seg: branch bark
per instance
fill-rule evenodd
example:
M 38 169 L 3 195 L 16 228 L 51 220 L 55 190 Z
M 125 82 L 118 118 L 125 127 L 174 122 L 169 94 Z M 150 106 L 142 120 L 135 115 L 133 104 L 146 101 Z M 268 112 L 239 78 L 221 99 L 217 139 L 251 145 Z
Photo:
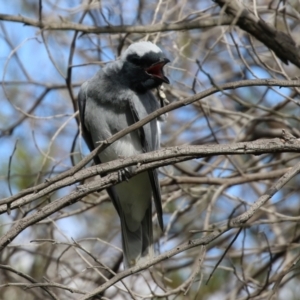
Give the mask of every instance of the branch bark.
M 261 207 L 279 190 L 292 178 L 300 172 L 300 163 L 298 163 L 290 170 L 279 179 L 275 184 L 271 186 L 269 190 L 256 201 L 247 211 L 223 224 L 214 229 L 212 233 L 208 235 L 198 239 L 191 240 L 146 262 L 140 264 L 122 272 L 118 274 L 98 288 L 97 288 L 90 293 L 80 298 L 79 300 L 86 300 L 90 299 L 98 294 L 102 292 L 122 279 L 128 276 L 146 269 L 155 264 L 178 254 L 189 249 L 199 246 L 204 246 L 208 244 L 232 228 L 237 227 L 244 226 L 245 224 L 255 213 Z
M 62 186 L 58 182 L 67 177 L 72 176 L 81 169 L 93 159 L 93 157 L 102 151 L 111 144 L 127 134 L 139 128 L 154 119 L 166 113 L 181 107 L 188 105 L 211 95 L 217 92 L 249 86 L 269 86 L 292 87 L 296 87 L 300 85 L 300 80 L 285 80 L 263 79 L 256 79 L 254 80 L 244 80 L 222 84 L 217 86 L 212 87 L 202 92 L 195 95 L 176 102 L 174 102 L 157 110 L 141 120 L 117 133 L 104 142 L 99 141 L 99 146 L 88 155 L 75 166 L 72 168 L 54 177 L 50 178 L 44 183 L 38 185 L 24 190 L 14 196 L 1 200 L 0 204 L 7 204 L 32 193 L 36 194 L 40 191 L 58 183 L 59 188 Z M 178 161 L 174 160 L 173 163 Z
M 289 61 L 300 68 L 300 48 L 296 44 L 294 40 L 287 34 L 274 28 L 268 24 L 262 19 L 256 16 L 249 8 L 243 7 L 241 3 L 236 0 L 214 0 L 219 6 L 223 8 L 228 15 L 233 17 L 237 26 L 238 26 L 243 30 L 249 33 L 269 48 L 287 65 Z
M 283 152 L 300 152 L 300 141 L 297 139 L 292 139 L 287 142 L 278 138 L 273 140 L 266 140 L 225 145 L 186 146 L 171 147 L 159 150 L 124 159 L 117 160 L 89 168 L 80 172 L 79 173 L 51 186 L 47 189 L 20 199 L 14 202 L 10 207 L 12 209 L 23 205 L 39 198 L 57 189 L 67 185 L 73 184 L 81 180 L 97 175 L 118 170 L 136 164 L 137 168 L 132 173 L 133 176 L 146 170 L 170 164 L 176 162 L 196 158 L 215 155 L 232 154 L 257 154 Z M 0 251 L 16 237 L 23 230 L 67 206 L 74 204 L 83 197 L 91 193 L 105 189 L 122 181 L 116 172 L 108 175 L 98 180 L 80 186 L 74 191 L 68 195 L 57 200 L 45 206 L 38 211 L 31 215 L 23 218 L 15 223 L 9 231 L 0 238 Z M 7 204 L 14 200 L 10 199 L 5 199 L 0 202 L 5 204 L 0 207 L 2 212 L 7 211 Z
M 230 25 L 232 22 L 232 17 L 228 16 L 213 18 L 203 19 L 195 21 L 189 22 L 185 22 L 157 24 L 144 26 L 143 25 L 131 26 L 130 25 L 95 27 L 97 26 L 88 26 L 83 24 L 73 23 L 68 21 L 62 20 L 61 22 L 45 21 L 36 20 L 31 18 L 20 16 L 5 14 L 0 14 L 0 20 L 21 23 L 25 25 L 36 27 L 45 30 L 58 30 L 63 31 L 68 30 L 77 31 L 82 33 L 107 34 L 132 33 L 141 33 L 146 34 L 159 32 L 176 31 L 189 30 L 213 27 L 221 25 Z
M 132 176 L 152 168 L 156 168 L 175 163 L 196 158 L 218 155 L 222 155 L 253 154 L 258 155 L 266 153 L 300 152 L 300 141 L 297 139 L 293 139 L 287 142 L 280 139 L 260 140 L 250 142 L 245 142 L 233 144 L 192 146 L 188 145 L 164 148 L 160 150 L 139 155 L 123 159 L 116 160 L 82 170 L 73 175 L 73 173 L 61 180 L 43 188 L 38 191 L 32 192 L 23 197 L 23 191 L 19 194 L 0 200 L 0 214 L 7 211 L 7 205 L 11 209 L 15 209 L 47 195 L 58 189 L 71 185 L 91 177 L 105 173 L 115 172 L 119 170 L 134 165 L 138 165 Z M 83 185 L 81 189 L 90 189 L 88 193 L 82 194 L 78 192 L 73 195 L 68 201 L 72 202 L 92 192 L 106 188 L 119 182 L 119 178 L 111 177 L 109 181 L 97 181 L 97 187 Z M 250 175 L 248 182 L 254 180 Z M 236 184 L 244 182 L 243 179 L 241 182 L 237 181 Z M 276 173 L 277 177 L 282 173 Z M 269 177 L 265 177 L 267 180 Z

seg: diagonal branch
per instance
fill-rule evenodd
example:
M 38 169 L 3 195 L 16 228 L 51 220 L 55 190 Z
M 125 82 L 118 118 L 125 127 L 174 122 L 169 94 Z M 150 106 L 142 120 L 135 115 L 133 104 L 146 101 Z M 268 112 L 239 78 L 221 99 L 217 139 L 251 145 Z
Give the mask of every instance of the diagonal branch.
M 98 294 L 102 292 L 122 279 L 140 271 L 147 269 L 151 266 L 157 263 L 174 256 L 182 252 L 187 250 L 201 245 L 205 246 L 229 230 L 233 227 L 239 227 L 243 226 L 255 213 L 262 206 L 280 189 L 291 179 L 300 172 L 300 163 L 298 163 L 285 174 L 275 183 L 270 188 L 267 192 L 263 195 L 245 212 L 239 216 L 232 219 L 229 223 L 225 221 L 225 224 L 218 227 L 210 234 L 201 238 L 189 241 L 152 259 L 142 263 L 136 266 L 119 273 L 101 286 L 97 288 L 90 293 L 80 298 L 79 300 L 85 300 L 90 299 Z
M 74 167 L 54 177 L 47 179 L 46 182 L 30 188 L 23 190 L 19 193 L 11 197 L 2 199 L 0 204 L 8 204 L 19 199 L 20 198 L 33 193 L 37 196 L 39 191 L 48 188 L 52 189 L 56 186 L 55 190 L 61 187 L 60 180 L 67 178 L 67 183 L 71 179 L 67 177 L 72 177 L 89 162 L 93 159 L 93 157 L 117 140 L 129 133 L 139 128 L 154 119 L 168 112 L 195 102 L 211 95 L 217 92 L 247 86 L 270 86 L 293 87 L 299 86 L 299 80 L 284 80 L 262 79 L 256 79 L 254 80 L 243 80 L 235 82 L 226 83 L 221 85 L 212 87 L 202 92 L 195 95 L 176 102 L 174 102 L 155 111 L 143 119 L 117 133 L 102 143 Z M 287 148 L 278 150 L 280 152 L 288 151 Z M 244 154 L 246 154 L 246 149 L 243 148 Z M 67 185 L 74 183 L 74 181 L 70 183 L 65 184 Z M 246 146 L 241 146 L 248 148 L 248 143 Z M 216 155 L 216 153 L 211 153 L 211 155 Z M 91 176 L 98 175 L 96 174 L 91 174 Z M 3 207 L 0 207 L 2 212 Z M 197 154 L 199 158 L 199 152 Z
M 268 24 L 262 19 L 256 16 L 249 8 L 243 7 L 241 3 L 236 0 L 212 0 L 215 2 L 221 7 L 223 7 L 225 11 L 228 15 L 233 17 L 237 26 L 238 26 L 243 30 L 249 33 L 269 48 L 287 65 L 289 61 L 300 68 L 300 48 L 296 44 L 294 40 L 287 34 L 274 28 Z
M 137 168 L 132 172 L 132 176 L 150 169 L 193 158 L 215 155 L 216 153 L 223 154 L 255 154 L 282 152 L 289 150 L 299 152 L 300 146 L 300 141 L 294 139 L 289 142 L 282 142 L 278 139 L 267 140 L 227 145 L 184 146 L 172 147 L 127 158 L 110 162 L 92 167 L 82 171 L 86 177 L 90 177 L 98 174 L 107 173 L 108 170 L 115 171 L 129 165 L 138 164 Z M 69 206 L 75 203 L 85 196 L 93 192 L 100 191 L 120 182 L 123 179 L 118 176 L 118 172 L 113 172 L 102 178 L 80 186 L 68 195 L 56 200 L 51 203 L 46 205 L 36 212 L 29 216 L 23 218 L 16 222 L 9 231 L 0 238 L 0 251 L 16 237 L 21 232 L 28 227 L 42 220 L 65 207 Z M 299 169 L 292 168 L 283 176 L 284 184 L 293 176 L 295 176 Z M 249 219 L 247 215 L 243 215 L 238 219 L 231 220 L 231 226 L 236 226 L 236 224 L 243 223 Z M 66 179 L 74 183 L 77 181 L 82 180 L 84 176 L 78 176 L 76 175 Z M 29 196 L 40 198 L 41 196 L 45 195 L 44 191 Z M 21 206 L 18 200 L 12 208 Z M 276 190 L 282 184 L 280 180 L 279 184 L 275 185 Z M 277 191 L 271 190 L 273 194 L 267 194 L 266 197 L 272 195 Z M 57 183 L 51 188 L 58 189 Z M 0 207 L 5 209 L 6 205 Z M 257 205 L 256 210 L 261 207 Z M 48 188 L 47 193 L 50 193 Z
M 152 168 L 156 168 L 196 158 L 218 155 L 228 155 L 255 154 L 292 152 L 299 153 L 300 149 L 300 141 L 297 139 L 293 139 L 289 142 L 277 138 L 275 139 L 259 140 L 251 142 L 246 142 L 231 144 L 220 144 L 193 146 L 189 145 L 170 147 L 155 151 L 146 153 L 123 159 L 114 160 L 107 163 L 87 168 L 69 176 L 42 189 L 24 196 L 22 193 L 0 200 L 0 214 L 7 212 L 7 204 L 10 209 L 15 209 L 47 195 L 58 189 L 71 185 L 91 177 L 117 171 L 133 165 L 138 165 L 137 169 L 131 174 L 135 175 L 148 170 Z M 267 174 L 261 175 L 246 175 L 239 179 L 226 179 L 228 185 L 239 184 L 256 180 L 263 180 L 277 177 L 282 175 L 282 170 Z M 113 178 L 104 185 L 98 182 L 98 190 L 106 188 L 117 183 Z M 209 184 L 221 184 L 220 179 L 212 179 L 206 178 L 205 182 Z M 201 183 L 201 178 L 189 179 L 190 183 Z M 96 190 L 92 189 L 88 194 Z M 76 200 L 76 197 L 69 200 Z

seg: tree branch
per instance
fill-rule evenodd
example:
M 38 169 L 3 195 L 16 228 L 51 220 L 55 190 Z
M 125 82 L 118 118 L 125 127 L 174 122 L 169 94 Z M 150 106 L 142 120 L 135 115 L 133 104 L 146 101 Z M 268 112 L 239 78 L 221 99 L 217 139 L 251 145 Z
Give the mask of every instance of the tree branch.
M 253 154 L 257 155 L 267 153 L 300 152 L 300 140 L 294 139 L 288 142 L 278 139 L 271 139 L 261 140 L 231 144 L 224 144 L 204 145 L 196 146 L 188 145 L 164 148 L 159 150 L 142 154 L 132 157 L 112 161 L 85 169 L 80 171 L 75 174 L 71 174 L 65 178 L 44 188 L 24 196 L 22 192 L 16 195 L 2 199 L 0 202 L 0 214 L 7 211 L 7 204 L 12 209 L 20 207 L 66 186 L 68 186 L 94 176 L 117 171 L 133 165 L 138 165 L 132 176 L 152 168 L 155 168 L 195 158 L 205 157 L 217 155 L 222 155 Z M 88 194 L 94 191 L 106 188 L 119 182 L 119 181 L 112 177 L 110 181 L 101 183 L 97 181 L 98 188 L 91 190 Z M 236 184 L 245 182 L 247 179 L 236 180 Z M 78 199 L 77 195 L 68 201 L 72 201 Z M 248 176 L 248 181 L 253 181 L 252 176 Z M 275 172 L 278 178 L 280 174 Z M 269 173 L 269 176 L 276 176 Z M 270 178 L 265 176 L 265 179 Z M 228 182 L 230 184 L 230 178 Z
M 232 21 L 232 17 L 228 16 L 219 17 L 203 19 L 195 21 L 191 21 L 165 24 L 157 24 L 144 26 L 140 25 L 134 26 L 127 25 L 115 26 L 107 26 L 103 27 L 91 26 L 75 23 L 63 20 L 61 22 L 45 21 L 45 19 L 42 21 L 20 16 L 4 14 L 0 14 L 0 20 L 21 23 L 25 25 L 36 27 L 45 30 L 72 30 L 84 33 L 104 34 L 135 33 L 142 33 L 146 34 L 160 32 L 174 31 L 189 30 L 212 27 L 222 25 L 230 25 Z
M 239 216 L 234 218 L 222 225 L 215 228 L 213 232 L 208 235 L 198 239 L 191 240 L 164 253 L 154 258 L 135 266 L 120 273 L 115 276 L 95 290 L 81 298 L 78 300 L 85 300 L 90 299 L 94 296 L 102 292 L 122 279 L 128 276 L 141 271 L 147 269 L 157 263 L 174 256 L 182 252 L 187 250 L 201 245 L 205 246 L 233 227 L 239 227 L 244 225 L 254 214 L 257 210 L 261 207 L 281 188 L 293 177 L 300 172 L 300 162 L 289 171 L 283 176 L 263 195 L 245 212 Z
M 265 140 L 243 143 L 224 145 L 184 146 L 172 147 L 127 158 L 113 161 L 83 170 L 74 176 L 69 177 L 38 193 L 30 195 L 13 203 L 10 207 L 10 209 L 16 208 L 41 197 L 57 189 L 96 175 L 115 171 L 136 164 L 137 168 L 132 173 L 133 176 L 144 171 L 173 163 L 190 159 L 221 154 L 255 154 L 283 152 L 300 152 L 300 140 L 294 139 L 288 142 L 277 139 L 273 140 Z M 29 216 L 23 218 L 16 222 L 9 231 L 0 238 L 0 251 L 18 235 L 22 231 L 29 226 L 34 224 L 47 217 L 59 210 L 76 202 L 83 197 L 91 193 L 105 189 L 122 181 L 117 171 L 90 183 L 79 186 L 70 194 L 42 207 L 40 210 Z M 7 208 L 7 204 L 12 202 L 11 198 L 6 200 L 5 204 L 0 207 L 3 213 Z
M 46 182 L 30 188 L 23 190 L 18 194 L 0 201 L 0 204 L 7 204 L 27 195 L 33 193 L 37 193 L 55 183 L 58 182 L 67 177 L 72 176 L 92 160 L 95 155 L 97 155 L 107 147 L 114 142 L 127 134 L 139 128 L 154 119 L 166 113 L 181 107 L 188 105 L 220 91 L 250 86 L 269 86 L 292 87 L 296 87 L 300 85 L 300 80 L 285 80 L 263 79 L 256 79 L 254 80 L 244 80 L 222 84 L 217 86 L 212 87 L 202 92 L 190 97 L 172 103 L 157 110 L 150 114 L 145 118 L 122 130 L 105 141 L 99 141 L 99 146 L 72 168 L 54 177 L 47 179 Z M 58 183 L 59 187 L 60 183 Z
M 241 3 L 236 0 L 212 0 L 215 2 L 221 7 L 224 7 L 226 13 L 234 18 L 237 26 L 238 26 L 243 30 L 249 33 L 269 48 L 287 65 L 289 61 L 300 68 L 300 49 L 295 42 L 290 36 L 285 33 L 274 28 L 268 24 L 262 19 L 258 17 L 247 7 L 243 7 Z

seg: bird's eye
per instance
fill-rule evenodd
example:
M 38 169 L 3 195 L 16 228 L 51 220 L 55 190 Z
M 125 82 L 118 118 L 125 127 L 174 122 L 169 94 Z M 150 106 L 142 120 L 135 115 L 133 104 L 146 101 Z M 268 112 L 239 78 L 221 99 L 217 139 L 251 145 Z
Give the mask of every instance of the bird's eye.
M 140 61 L 138 58 L 132 58 L 131 61 L 133 64 L 138 65 Z
M 140 57 L 139 57 L 136 55 L 131 55 L 127 57 L 127 60 L 133 64 L 138 65 L 140 65 Z

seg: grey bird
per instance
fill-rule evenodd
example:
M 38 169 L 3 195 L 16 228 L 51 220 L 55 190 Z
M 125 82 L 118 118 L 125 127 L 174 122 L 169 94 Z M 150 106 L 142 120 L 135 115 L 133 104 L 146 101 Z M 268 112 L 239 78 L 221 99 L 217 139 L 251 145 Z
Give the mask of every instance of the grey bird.
M 121 130 L 133 124 L 159 108 L 160 104 L 150 90 L 160 86 L 163 82 L 169 84 L 168 78 L 164 75 L 163 68 L 169 61 L 164 55 L 160 48 L 150 42 L 138 42 L 129 46 L 119 59 L 107 65 L 92 78 L 82 85 L 78 96 L 79 110 L 83 136 L 91 152 L 102 141 L 110 137 Z M 108 189 L 108 193 L 117 211 L 121 221 L 122 243 L 125 267 L 130 267 L 136 264 L 141 256 L 153 255 L 152 205 L 151 198 L 153 197 L 157 213 L 158 221 L 163 231 L 163 216 L 160 189 L 157 170 L 153 169 L 139 174 Z M 134 156 L 138 154 L 155 150 L 159 148 L 160 140 L 160 129 L 158 120 L 154 119 L 138 130 L 130 133 L 115 142 L 99 154 L 95 159 L 95 163 L 98 164 L 124 157 Z

